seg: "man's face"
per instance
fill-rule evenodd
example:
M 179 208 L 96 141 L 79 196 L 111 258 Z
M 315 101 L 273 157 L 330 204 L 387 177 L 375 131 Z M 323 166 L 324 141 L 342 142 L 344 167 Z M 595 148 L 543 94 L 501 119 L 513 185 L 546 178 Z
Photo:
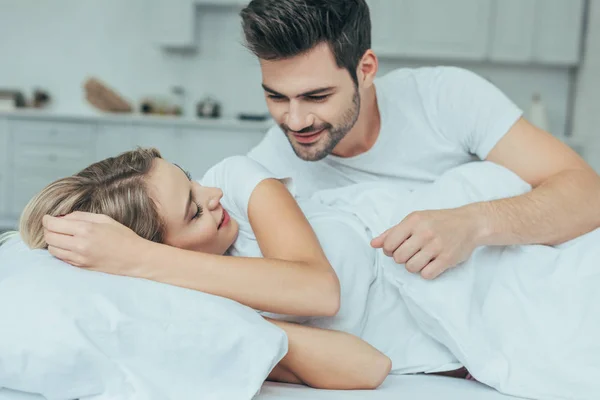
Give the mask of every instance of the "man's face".
M 327 44 L 321 44 L 305 54 L 288 59 L 272 61 L 260 60 L 266 99 L 270 113 L 285 133 L 297 156 L 305 161 L 317 161 L 327 156 L 354 126 L 360 111 L 360 97 L 358 89 L 347 70 L 338 67 L 332 52 Z

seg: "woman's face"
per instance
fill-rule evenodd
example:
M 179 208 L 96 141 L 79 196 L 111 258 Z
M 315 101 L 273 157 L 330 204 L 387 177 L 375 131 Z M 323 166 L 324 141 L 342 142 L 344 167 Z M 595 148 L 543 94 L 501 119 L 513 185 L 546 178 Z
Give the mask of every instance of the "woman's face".
M 236 221 L 231 219 L 220 203 L 223 194 L 221 190 L 217 188 L 205 187 L 194 181 L 182 170 L 177 166 L 162 159 L 156 159 L 148 179 L 150 194 L 157 205 L 158 211 L 166 225 L 164 240 L 165 244 L 183 249 L 221 255 L 225 253 L 232 245 L 237 237 L 239 227 Z

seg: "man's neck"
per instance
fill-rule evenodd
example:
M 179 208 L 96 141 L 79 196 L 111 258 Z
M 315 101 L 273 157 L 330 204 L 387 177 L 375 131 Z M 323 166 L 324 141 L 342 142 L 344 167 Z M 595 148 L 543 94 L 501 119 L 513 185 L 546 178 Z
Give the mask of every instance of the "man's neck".
M 361 107 L 359 116 L 354 126 L 335 148 L 332 154 L 336 156 L 346 158 L 356 156 L 366 152 L 372 148 L 379 136 L 381 121 L 378 105 L 375 86 L 373 84 L 367 91 L 361 100 Z

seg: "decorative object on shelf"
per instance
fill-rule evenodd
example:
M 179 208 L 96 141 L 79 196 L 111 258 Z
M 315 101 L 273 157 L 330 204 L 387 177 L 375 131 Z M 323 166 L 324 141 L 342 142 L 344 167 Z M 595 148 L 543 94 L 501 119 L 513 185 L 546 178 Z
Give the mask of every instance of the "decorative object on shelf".
M 154 95 L 145 97 L 140 104 L 140 112 L 143 114 L 166 115 L 174 115 L 179 116 L 183 115 L 183 112 L 185 100 L 185 89 L 181 86 L 173 86 L 171 89 L 171 96 L 163 95 Z
M 178 115 L 183 115 L 186 102 L 185 99 L 186 92 L 183 86 L 176 85 L 171 88 L 171 91 L 173 95 L 176 104 L 175 108 L 177 116 Z
M 262 114 L 244 113 L 240 113 L 237 118 L 243 121 L 266 121 L 271 118 L 270 114 L 266 113 L 267 114 Z
M 546 108 L 544 104 L 541 99 L 541 95 L 539 93 L 535 93 L 532 97 L 532 101 L 527 117 L 530 122 L 537 127 L 546 131 L 549 131 L 549 125 Z
M 26 102 L 25 97 L 22 92 L 17 90 L 5 89 L 0 89 L 0 111 L 13 111 L 18 108 L 26 107 Z
M 90 78 L 85 81 L 83 86 L 86 94 L 86 98 L 92 105 L 101 110 L 106 112 L 125 113 L 129 113 L 133 111 L 133 107 L 114 90 L 108 87 L 107 85 L 96 78 Z
M 41 89 L 35 89 L 33 95 L 32 107 L 35 108 L 39 109 L 44 108 L 47 106 L 51 99 L 50 95 L 45 91 Z
M 196 108 L 197 110 L 197 116 L 201 118 L 219 118 L 221 115 L 221 104 L 211 97 L 207 97 L 199 102 L 198 103 Z
M 182 108 L 177 105 L 173 105 L 171 101 L 161 96 L 151 96 L 143 99 L 140 104 L 140 112 L 144 114 L 159 115 L 176 115 L 178 116 L 182 114 Z

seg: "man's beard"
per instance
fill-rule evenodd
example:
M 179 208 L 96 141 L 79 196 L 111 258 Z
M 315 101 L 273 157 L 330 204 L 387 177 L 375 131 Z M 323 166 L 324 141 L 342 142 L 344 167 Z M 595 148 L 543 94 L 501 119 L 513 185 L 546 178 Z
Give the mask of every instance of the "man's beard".
M 354 126 L 360 114 L 360 96 L 357 89 L 355 89 L 352 104 L 343 114 L 339 125 L 335 127 L 329 123 L 325 123 L 318 126 L 313 125 L 296 132 L 302 134 L 316 133 L 320 131 L 325 131 L 321 134 L 327 137 L 321 137 L 316 143 L 305 144 L 299 143 L 294 140 L 291 131 L 285 124 L 281 124 L 280 127 L 286 135 L 297 157 L 305 161 L 318 161 L 323 159 L 327 156 L 332 153 L 337 144 L 341 141 Z

